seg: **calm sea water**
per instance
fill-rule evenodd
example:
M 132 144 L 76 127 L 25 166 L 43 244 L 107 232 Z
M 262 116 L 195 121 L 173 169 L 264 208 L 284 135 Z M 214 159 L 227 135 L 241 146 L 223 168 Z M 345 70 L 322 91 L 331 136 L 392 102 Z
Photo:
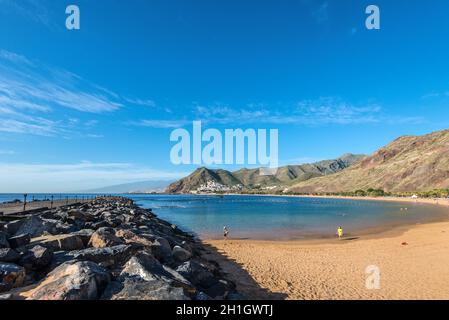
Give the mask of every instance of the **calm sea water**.
M 195 233 L 201 237 L 210 238 L 220 238 L 225 224 L 231 230 L 230 236 L 234 238 L 279 239 L 289 239 L 315 237 L 329 237 L 334 235 L 337 227 L 342 225 L 346 233 L 354 235 L 368 229 L 381 227 L 386 228 L 402 225 L 444 220 L 449 217 L 449 208 L 440 206 L 410 203 L 341 199 L 329 199 L 261 196 L 225 196 L 161 195 L 124 195 L 133 199 L 142 207 L 151 208 L 161 218 L 175 224 L 184 230 Z M 0 202 L 23 198 L 23 195 L 0 194 Z M 34 197 L 41 200 L 49 197 L 44 193 Z M 60 196 L 65 199 L 66 194 Z M 407 207 L 407 211 L 400 209 Z M 29 195 L 29 200 L 34 195 Z M 55 195 L 56 200 L 60 195 Z
M 365 230 L 378 227 L 387 228 L 401 225 L 443 220 L 449 218 L 449 208 L 440 206 L 409 203 L 360 200 L 256 196 L 227 196 L 155 195 L 153 196 L 132 196 L 137 203 L 146 208 L 152 208 L 158 216 L 200 236 L 208 238 L 221 238 L 223 226 L 229 226 L 231 233 L 231 237 L 240 238 L 271 239 L 289 239 L 315 237 L 330 237 L 334 235 L 338 226 L 343 226 L 346 233 L 354 235 Z M 400 208 L 409 208 L 406 212 Z

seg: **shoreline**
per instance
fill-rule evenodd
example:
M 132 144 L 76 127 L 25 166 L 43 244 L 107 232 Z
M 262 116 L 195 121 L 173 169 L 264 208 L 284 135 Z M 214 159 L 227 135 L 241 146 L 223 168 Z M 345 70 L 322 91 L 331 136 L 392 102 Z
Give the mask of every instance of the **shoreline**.
M 367 227 L 346 234 L 344 238 L 350 238 L 355 241 L 366 239 L 371 239 L 398 236 L 417 226 L 427 225 L 431 224 L 449 222 L 449 210 L 446 218 L 416 223 L 411 222 L 398 224 L 385 224 L 367 228 Z M 372 197 L 340 196 L 297 195 L 258 194 L 226 194 L 223 196 L 237 196 L 282 197 L 305 198 L 333 199 L 346 200 L 355 200 L 389 202 L 400 202 L 413 204 L 434 205 L 449 207 L 449 199 L 443 198 L 430 199 L 424 198 L 420 198 L 416 199 L 399 197 Z M 316 244 L 331 243 L 338 239 L 336 235 L 324 234 L 316 235 L 308 235 L 301 237 L 292 237 L 284 239 L 280 238 L 269 238 L 265 239 L 251 238 L 229 238 L 229 240 L 236 241 L 274 242 L 281 243 L 296 242 L 306 244 Z M 220 241 L 221 237 L 200 237 L 200 240 L 205 242 L 214 241 Z M 196 194 L 204 196 L 209 194 Z M 215 196 L 213 193 L 208 195 Z
M 382 234 L 367 236 L 355 239 L 324 241 L 317 240 L 313 241 L 292 240 L 284 241 L 256 240 L 205 240 L 204 243 L 216 249 L 219 254 L 238 264 L 256 281 L 259 286 L 271 292 L 287 294 L 286 299 L 316 300 L 325 299 L 449 299 L 449 292 L 445 286 L 449 279 L 449 244 L 449 221 L 416 225 L 406 229 L 402 228 Z M 261 298 L 246 282 L 237 275 L 233 276 L 235 270 L 219 257 L 215 257 L 236 283 L 239 291 Z M 373 265 L 378 267 L 381 275 L 380 288 L 375 290 L 366 288 L 366 268 Z
M 396 202 L 401 202 L 421 204 L 432 204 L 436 205 L 449 206 L 449 198 L 419 198 L 415 199 L 408 197 L 373 197 L 351 196 L 332 196 L 310 195 L 290 195 L 268 194 L 240 194 L 230 193 L 228 194 L 224 194 L 224 196 L 228 195 L 237 196 L 249 196 L 272 197 L 282 197 L 305 198 L 318 198 L 327 199 L 358 200 L 373 201 Z M 206 194 L 197 194 L 200 195 L 208 195 Z
M 380 227 L 365 230 L 356 235 L 346 237 L 341 240 L 336 238 L 275 240 L 239 239 L 218 240 L 210 239 L 202 240 L 205 244 L 215 249 L 218 254 L 211 257 L 220 264 L 222 268 L 236 284 L 239 291 L 257 299 L 266 299 L 265 291 L 286 295 L 284 299 L 295 300 L 350 300 L 365 299 L 372 300 L 449 299 L 449 292 L 445 285 L 449 280 L 449 211 L 448 219 L 443 221 L 432 221 L 416 224 L 404 224 L 385 229 Z M 417 199 L 394 197 L 385 197 L 379 198 L 367 197 L 313 196 L 294 195 L 294 197 L 385 201 L 449 206 L 449 199 Z M 376 289 L 367 289 L 366 282 L 368 275 L 366 271 L 369 266 L 378 267 L 380 274 L 380 287 Z M 228 260 L 237 263 L 264 291 L 255 288 Z M 256 195 L 260 196 L 280 196 L 278 195 Z

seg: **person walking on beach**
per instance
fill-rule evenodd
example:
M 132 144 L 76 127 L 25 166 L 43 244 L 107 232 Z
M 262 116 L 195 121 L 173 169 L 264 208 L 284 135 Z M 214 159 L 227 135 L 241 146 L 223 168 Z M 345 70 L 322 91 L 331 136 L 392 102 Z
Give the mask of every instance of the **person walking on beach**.
M 227 227 L 228 226 L 224 226 L 223 229 L 223 233 L 225 241 L 226 240 L 229 233 L 229 231 Z
M 342 238 L 344 234 L 343 231 L 343 229 L 340 225 L 337 230 L 337 234 L 340 240 Z

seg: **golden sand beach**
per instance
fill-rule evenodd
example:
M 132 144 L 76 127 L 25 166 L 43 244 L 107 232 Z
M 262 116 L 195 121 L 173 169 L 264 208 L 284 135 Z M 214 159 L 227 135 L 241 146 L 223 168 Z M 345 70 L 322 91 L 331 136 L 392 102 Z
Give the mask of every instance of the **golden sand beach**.
M 292 241 L 216 240 L 204 241 L 226 258 L 215 257 L 222 263 L 225 270 L 237 284 L 238 290 L 253 298 L 320 299 L 449 299 L 449 222 L 439 222 L 392 230 L 381 234 L 365 236 L 356 239 L 304 241 Z M 366 289 L 366 279 L 370 276 L 366 272 L 366 268 L 372 264 L 380 269 L 380 289 Z M 242 271 L 246 272 L 249 277 L 241 277 Z M 251 277 L 257 284 L 250 283 Z

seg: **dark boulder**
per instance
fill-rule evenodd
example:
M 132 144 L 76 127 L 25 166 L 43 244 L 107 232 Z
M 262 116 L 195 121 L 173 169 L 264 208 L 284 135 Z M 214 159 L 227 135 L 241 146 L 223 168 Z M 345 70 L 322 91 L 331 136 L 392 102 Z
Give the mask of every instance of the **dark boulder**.
M 9 243 L 7 239 L 8 237 L 6 233 L 1 231 L 0 232 L 0 248 L 8 248 L 10 247 Z
M 9 248 L 4 248 L 0 249 L 0 262 L 17 262 L 20 258 L 20 254 L 13 249 Z
M 80 237 L 76 235 L 70 234 L 60 234 L 62 235 L 50 236 L 44 236 L 32 239 L 30 243 L 39 244 L 44 247 L 49 248 L 55 251 L 59 251 L 61 250 L 66 251 L 79 250 L 84 249 L 84 244 Z
M 10 245 L 13 249 L 21 247 L 26 245 L 29 243 L 30 243 L 31 238 L 29 234 L 19 234 L 21 235 L 17 235 L 8 239 Z
M 148 234 L 137 234 L 134 232 L 130 230 L 125 229 L 121 229 L 117 231 L 116 231 L 115 235 L 125 241 L 125 243 L 135 243 L 140 244 L 147 247 L 152 247 L 153 243 L 156 238 L 155 236 Z
M 102 220 L 94 223 L 89 222 L 85 224 L 85 227 L 89 229 L 93 229 L 96 230 L 103 227 L 109 227 L 108 221 Z
M 20 260 L 19 264 L 26 268 L 28 270 L 38 270 L 43 268 L 49 265 L 53 257 L 53 252 L 49 249 L 43 246 L 37 245 L 24 253 Z
M 204 266 L 197 262 L 191 260 L 186 262 L 185 262 L 176 268 L 176 271 L 184 277 L 195 285 L 201 288 L 208 288 L 214 285 L 216 282 L 214 275 Z
M 39 237 L 37 238 L 33 238 L 31 242 L 33 244 L 38 244 L 44 247 L 49 248 L 55 251 L 59 251 L 61 250 L 66 251 L 79 250 L 84 248 L 83 242 L 79 236 L 71 234 L 64 234 L 62 235 L 57 235 L 53 236 L 53 235 Z
M 152 254 L 159 260 L 164 263 L 164 262 L 168 262 L 172 261 L 172 253 L 171 248 L 169 243 L 165 238 L 159 237 L 153 242 L 153 243 L 150 248 Z
M 130 277 L 121 282 L 112 282 L 105 291 L 102 299 L 115 300 L 191 300 L 184 292 L 183 288 L 178 287 L 174 287 L 161 280 L 156 280 L 146 281 L 139 277 Z
M 48 276 L 34 289 L 30 299 L 33 300 L 92 300 L 100 297 L 110 281 L 110 275 L 108 271 L 93 262 L 85 261 L 80 262 L 72 261 L 61 265 L 48 274 Z
M 136 276 L 141 278 L 146 281 L 157 280 L 161 280 L 176 286 L 180 286 L 191 292 L 195 292 L 196 291 L 190 282 L 177 272 L 168 267 L 163 265 L 149 253 L 141 251 L 134 256 L 125 264 L 121 274 L 124 277 L 129 277 Z
M 22 267 L 15 264 L 10 263 L 6 263 L 0 262 L 0 292 L 3 292 L 11 290 L 13 288 L 19 287 L 23 285 L 26 275 L 25 269 Z
M 45 234 L 53 234 L 57 233 L 56 224 L 57 226 L 57 221 L 53 220 L 43 219 L 37 216 L 31 216 L 23 220 L 23 222 L 15 233 L 15 236 L 23 234 L 28 234 L 32 237 L 38 237 Z
M 5 224 L 4 228 L 7 233 L 11 236 L 12 236 L 15 234 L 16 234 L 20 227 L 24 222 L 24 220 L 15 220 Z
M 88 246 L 91 246 L 95 248 L 102 248 L 109 247 L 121 244 L 125 243 L 124 242 L 124 241 L 115 235 L 115 230 L 111 228 L 103 227 L 94 232 L 91 237 Z
M 70 233 L 79 237 L 80 237 L 85 247 L 87 247 L 89 242 L 92 235 L 95 231 L 91 229 L 84 229 L 74 232 Z
M 88 248 L 86 249 L 68 252 L 59 257 L 59 259 L 70 260 L 90 261 L 101 264 L 103 266 L 112 266 L 121 265 L 125 263 L 135 253 L 142 248 L 141 246 L 131 245 L 119 245 L 111 247 L 103 248 Z
M 180 262 L 184 262 L 188 260 L 192 257 L 192 254 L 190 252 L 183 248 L 179 246 L 174 246 L 173 251 L 172 249 L 172 254 L 175 260 L 176 260 Z

